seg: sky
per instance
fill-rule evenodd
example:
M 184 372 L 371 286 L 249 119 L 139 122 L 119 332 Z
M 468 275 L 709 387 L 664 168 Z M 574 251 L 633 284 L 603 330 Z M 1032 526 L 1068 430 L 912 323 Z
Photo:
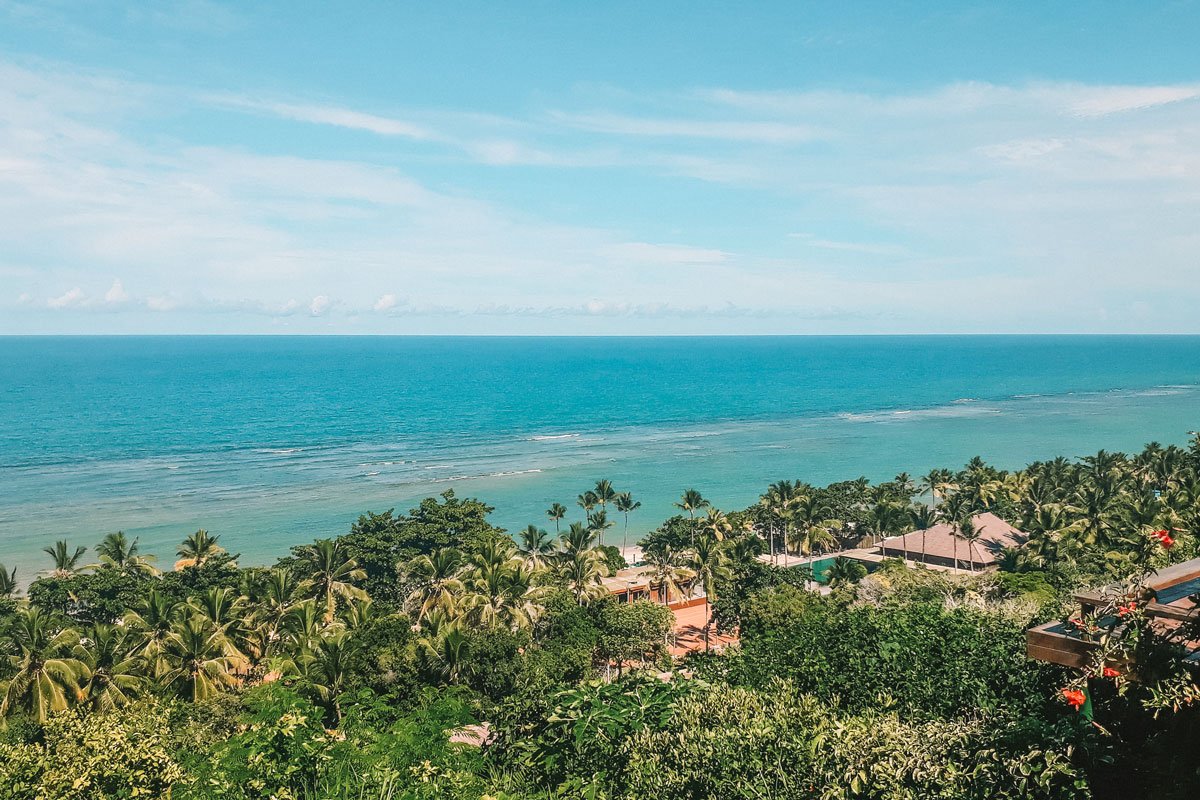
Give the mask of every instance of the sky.
M 253 3 L 0 0 L 0 334 L 234 333 L 437 334 L 1200 333 L 1200 2 L 639 2 Z

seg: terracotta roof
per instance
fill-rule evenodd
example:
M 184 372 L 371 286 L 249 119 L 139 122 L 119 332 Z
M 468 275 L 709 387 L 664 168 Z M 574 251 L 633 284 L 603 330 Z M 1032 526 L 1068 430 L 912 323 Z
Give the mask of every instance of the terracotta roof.
M 1000 552 L 1007 547 L 1019 547 L 1025 544 L 1028 537 L 1009 523 L 988 511 L 974 516 L 973 522 L 982 535 L 969 554 L 967 542 L 957 538 L 958 558 L 965 568 L 972 559 L 976 567 L 994 565 Z M 947 523 L 939 523 L 924 532 L 925 553 L 928 557 L 950 560 L 954 558 L 956 538 L 952 536 L 952 527 Z M 902 555 L 906 550 L 911 557 L 922 553 L 922 531 L 915 531 L 903 536 L 891 537 L 883 541 L 881 548 L 888 555 Z

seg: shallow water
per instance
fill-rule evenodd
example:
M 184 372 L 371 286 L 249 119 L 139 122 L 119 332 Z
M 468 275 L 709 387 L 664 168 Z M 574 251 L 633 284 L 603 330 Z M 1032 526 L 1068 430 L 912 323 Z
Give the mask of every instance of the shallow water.
M 1018 467 L 1033 459 L 1139 447 L 1148 441 L 1183 443 L 1200 424 L 1200 337 L 776 337 L 726 338 L 57 337 L 0 339 L 0 561 L 29 573 L 44 566 L 40 548 L 63 536 L 84 545 L 119 527 L 168 560 L 179 539 L 205 526 L 248 563 L 264 562 L 315 536 L 341 534 L 361 511 L 408 507 L 418 498 L 451 489 L 496 505 L 495 521 L 510 529 L 546 522 L 543 511 L 554 500 L 568 505 L 598 478 L 608 478 L 644 503 L 631 519 L 631 536 L 661 521 L 682 489 L 694 486 L 722 508 L 745 507 L 770 482 L 786 477 L 822 483 L 865 475 L 873 479 L 961 464 L 977 453 L 1003 467 Z

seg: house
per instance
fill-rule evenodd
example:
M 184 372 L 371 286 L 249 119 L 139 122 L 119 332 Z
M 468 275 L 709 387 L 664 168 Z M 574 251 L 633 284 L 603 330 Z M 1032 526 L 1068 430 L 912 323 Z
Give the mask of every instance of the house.
M 984 569 L 995 566 L 1002 551 L 1006 548 L 1023 546 L 1027 541 L 1027 536 L 1009 523 L 992 513 L 985 512 L 972 517 L 972 522 L 981 535 L 973 546 L 956 534 L 955 526 L 945 522 L 937 524 L 923 532 L 915 531 L 904 535 L 887 538 L 881 543 L 880 552 L 887 557 L 907 557 L 909 560 L 955 568 L 955 556 L 957 552 L 957 567 L 963 569 Z

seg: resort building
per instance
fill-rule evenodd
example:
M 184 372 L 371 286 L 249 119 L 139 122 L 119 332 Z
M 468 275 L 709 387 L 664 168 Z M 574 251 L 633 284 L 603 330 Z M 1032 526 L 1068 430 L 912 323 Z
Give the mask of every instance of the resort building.
M 1027 542 L 1027 536 L 1009 523 L 992 513 L 986 512 L 971 517 L 975 530 L 981 535 L 972 543 L 964 539 L 950 523 L 939 523 L 924 531 L 917 531 L 883 540 L 879 549 L 882 556 L 902 558 L 928 564 L 961 569 L 987 569 L 995 566 L 1002 551 L 1007 548 L 1019 548 Z
M 1185 661 L 1200 665 L 1200 641 L 1188 640 L 1195 628 L 1183 629 L 1184 625 L 1195 623 L 1199 615 L 1196 599 L 1200 594 L 1200 559 L 1193 559 L 1158 571 L 1147 584 L 1153 595 L 1144 607 L 1156 630 L 1179 641 Z M 1074 668 L 1085 667 L 1097 644 L 1091 641 L 1074 625 L 1066 621 L 1055 621 L 1033 627 L 1027 631 L 1027 653 L 1032 659 Z M 1108 597 L 1104 591 L 1087 591 L 1074 594 L 1083 615 L 1089 615 L 1105 607 Z M 1097 621 L 1105 629 L 1120 619 L 1109 617 Z

